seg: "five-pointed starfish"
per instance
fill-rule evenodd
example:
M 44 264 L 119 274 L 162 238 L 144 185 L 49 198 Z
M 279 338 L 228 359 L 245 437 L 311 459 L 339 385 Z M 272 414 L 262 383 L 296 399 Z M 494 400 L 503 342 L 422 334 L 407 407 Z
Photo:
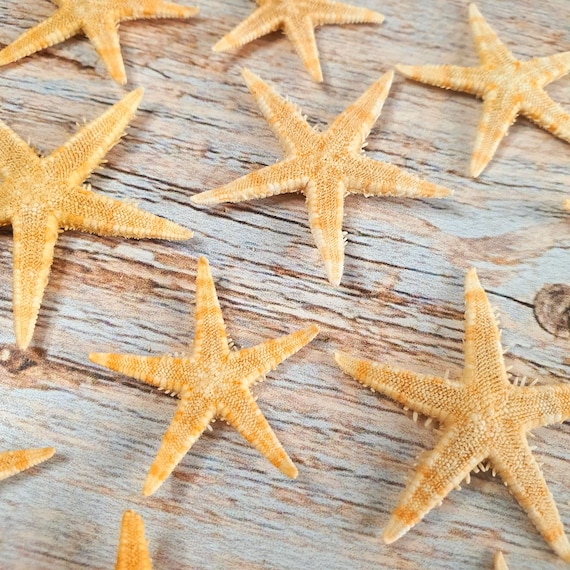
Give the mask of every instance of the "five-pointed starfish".
M 329 0 L 256 0 L 259 6 L 248 18 L 241 23 L 231 32 L 222 38 L 214 47 L 214 51 L 224 51 L 236 48 L 248 43 L 262 36 L 280 29 L 287 35 L 305 66 L 316 81 L 322 82 L 323 78 L 313 29 L 318 25 L 329 24 L 372 23 L 383 23 L 384 16 L 371 10 L 355 7 L 342 3 Z
M 570 561 L 570 547 L 553 498 L 527 442 L 527 434 L 534 428 L 564 421 L 570 417 L 570 385 L 520 386 L 510 384 L 504 362 L 498 326 L 484 290 L 479 283 L 475 270 L 471 268 L 466 275 L 465 288 L 466 307 L 465 318 L 465 366 L 461 382 L 452 382 L 438 377 L 424 375 L 337 353 L 336 360 L 342 369 L 360 382 L 418 412 L 440 422 L 443 434 L 436 447 L 420 462 L 383 534 L 384 541 L 389 544 L 401 537 L 456 487 L 482 462 L 488 461 L 498 473 L 541 534 L 559 556 Z
M 55 452 L 55 448 L 41 448 L 39 449 L 30 449 L 2 452 L 0 454 L 0 481 L 27 469 L 47 460 L 53 456 Z
M 477 95 L 484 100 L 483 115 L 479 124 L 470 166 L 470 175 L 476 177 L 481 173 L 493 156 L 499 144 L 518 114 L 524 115 L 549 132 L 562 139 L 570 142 L 570 115 L 549 97 L 543 87 L 567 74 L 570 70 L 570 51 L 547 57 L 537 58 L 527 61 L 517 61 L 483 18 L 475 5 L 471 4 L 469 8 L 469 19 L 471 30 L 480 60 L 480 65 L 475 67 L 462 67 L 451 65 L 425 66 L 413 66 L 397 65 L 396 69 L 411 79 L 436 86 Z
M 127 20 L 155 18 L 189 18 L 198 12 L 198 8 L 181 6 L 161 0 L 52 0 L 59 8 L 51 17 L 26 32 L 0 52 L 0 66 L 8 64 L 41 50 L 61 42 L 81 32 L 89 38 L 114 80 L 122 85 L 127 81 L 124 65 L 120 50 L 118 26 L 121 21 Z
M 152 570 L 152 562 L 148 551 L 148 547 L 144 532 L 144 523 L 142 517 L 134 511 L 128 510 L 124 514 L 122 519 L 119 546 L 115 570 Z
M 156 491 L 213 419 L 219 417 L 231 424 L 249 442 L 274 465 L 289 477 L 296 478 L 297 470 L 266 421 L 249 390 L 257 380 L 312 340 L 318 332 L 318 327 L 314 325 L 283 337 L 246 349 L 231 351 L 214 284 L 207 260 L 203 257 L 199 259 L 196 286 L 196 331 L 192 354 L 187 357 L 160 356 L 156 357 L 95 353 L 88 355 L 91 361 L 178 395 L 180 401 L 174 418 L 164 437 L 155 461 L 151 467 L 142 493 L 149 496 Z
M 286 154 L 284 160 L 242 177 L 222 187 L 193 196 L 191 200 L 199 205 L 223 202 L 237 202 L 299 191 L 306 195 L 310 226 L 318 248 L 324 261 L 329 280 L 335 286 L 339 284 L 343 273 L 344 255 L 344 239 L 342 229 L 344 201 L 348 192 L 373 196 L 442 197 L 452 193 L 447 189 L 422 180 L 390 164 L 375 161 L 362 155 L 361 148 L 371 128 L 379 115 L 390 88 L 394 73 L 388 72 L 377 81 L 354 103 L 345 110 L 323 134 L 311 128 L 295 106 L 278 95 L 277 92 L 248 70 L 243 70 L 243 76 L 265 117 L 280 140 Z
M 191 232 L 171 222 L 142 211 L 133 205 L 96 194 L 81 184 L 100 163 L 110 148 L 118 142 L 142 97 L 142 88 L 127 95 L 97 119 L 82 128 L 65 144 L 46 157 L 40 157 L 15 133 L 0 121 L 0 177 L 4 178 L 0 186 L 0 225 L 12 224 L 14 241 L 13 304 L 16 339 L 20 349 L 27 348 L 31 339 L 53 258 L 54 248 L 60 229 L 77 229 L 103 236 L 118 236 L 138 238 L 186 239 L 192 236 Z

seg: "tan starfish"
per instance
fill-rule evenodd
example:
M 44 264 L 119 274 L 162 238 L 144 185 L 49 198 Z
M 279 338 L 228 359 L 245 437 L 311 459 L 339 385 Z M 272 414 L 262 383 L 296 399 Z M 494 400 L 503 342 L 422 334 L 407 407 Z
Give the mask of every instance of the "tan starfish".
M 453 65 L 423 66 L 396 65 L 396 69 L 411 79 L 444 88 L 473 94 L 483 99 L 483 114 L 479 124 L 470 166 L 470 175 L 476 177 L 481 173 L 493 156 L 500 142 L 518 115 L 524 115 L 549 132 L 562 139 L 570 142 L 570 115 L 549 97 L 543 87 L 567 74 L 570 70 L 570 51 L 551 56 L 522 61 L 517 60 L 505 46 L 486 22 L 474 4 L 469 5 L 469 18 L 471 30 L 481 65 L 474 67 L 461 67 Z
M 14 244 L 13 303 L 16 340 L 19 348 L 26 349 L 30 343 L 53 258 L 54 248 L 60 229 L 76 229 L 104 236 L 118 236 L 138 238 L 186 239 L 192 236 L 191 232 L 171 222 L 142 211 L 133 205 L 96 194 L 81 184 L 100 163 L 111 147 L 118 142 L 142 97 L 143 89 L 137 89 L 126 96 L 97 119 L 82 128 L 65 144 L 46 157 L 41 157 L 15 133 L 0 121 L 0 177 L 4 178 L 0 185 L 0 225 L 12 224 Z
M 447 189 L 422 180 L 390 164 L 375 161 L 362 155 L 361 148 L 380 112 L 390 89 L 393 73 L 389 71 L 377 81 L 354 103 L 345 110 L 323 134 L 311 128 L 295 106 L 281 97 L 258 77 L 247 70 L 243 70 L 243 76 L 265 117 L 280 140 L 286 154 L 284 160 L 242 177 L 220 188 L 195 195 L 190 199 L 195 203 L 206 204 L 225 202 L 237 202 L 299 191 L 306 195 L 310 226 L 318 248 L 324 261 L 329 280 L 335 286 L 339 284 L 343 273 L 344 255 L 344 239 L 342 228 L 344 201 L 348 192 L 372 196 L 442 197 L 452 193 Z
M 494 562 L 494 570 L 509 570 L 503 554 L 501 551 L 497 551 L 495 555 Z
M 318 332 L 318 327 L 314 325 L 281 338 L 267 341 L 254 347 L 231 352 L 213 280 L 206 257 L 199 260 L 196 287 L 196 331 L 192 354 L 186 357 L 159 356 L 155 357 L 94 353 L 89 355 L 91 361 L 177 395 L 180 399 L 174 419 L 164 437 L 155 461 L 151 467 L 143 489 L 145 495 L 153 494 L 168 476 L 210 423 L 218 416 L 235 427 L 239 433 L 274 465 L 289 477 L 296 478 L 297 470 L 279 442 L 248 390 L 257 380 L 312 340 Z
M 134 511 L 128 510 L 124 514 L 122 520 L 119 547 L 115 570 L 152 570 L 152 563 L 149 555 L 147 542 L 145 538 L 144 529 L 144 523 L 142 517 Z
M 570 417 L 570 385 L 524 386 L 510 383 L 504 363 L 499 331 L 492 309 L 473 269 L 466 274 L 465 289 L 466 306 L 465 319 L 465 368 L 460 382 L 453 382 L 434 376 L 428 376 L 357 358 L 341 353 L 335 355 L 337 362 L 343 370 L 367 386 L 397 401 L 417 413 L 423 414 L 441 423 L 442 435 L 435 448 L 421 460 L 383 534 L 385 543 L 391 543 L 402 536 L 465 479 L 469 481 L 470 473 L 486 460 L 496 470 L 543 537 L 557 554 L 565 560 L 570 560 L 570 547 L 553 498 L 527 442 L 527 434 L 534 428 L 564 421 Z
M 239 47 L 269 33 L 281 29 L 290 40 L 303 63 L 316 81 L 322 82 L 323 78 L 313 29 L 318 25 L 329 24 L 374 23 L 379 24 L 383 22 L 384 16 L 371 10 L 355 7 L 342 3 L 329 0 L 256 0 L 259 6 L 247 19 L 242 22 L 231 32 L 225 36 L 213 47 L 214 51 L 225 51 Z
M 0 52 L 0 65 L 8 64 L 63 41 L 81 32 L 89 38 L 113 79 L 123 85 L 127 80 L 119 43 L 118 26 L 121 21 L 154 18 L 190 18 L 200 10 L 194 7 L 185 7 L 161 0 L 52 0 L 59 8 L 51 17 L 26 32 Z
M 0 481 L 27 469 L 47 460 L 53 456 L 55 452 L 55 448 L 44 448 L 40 449 L 30 449 L 0 452 Z

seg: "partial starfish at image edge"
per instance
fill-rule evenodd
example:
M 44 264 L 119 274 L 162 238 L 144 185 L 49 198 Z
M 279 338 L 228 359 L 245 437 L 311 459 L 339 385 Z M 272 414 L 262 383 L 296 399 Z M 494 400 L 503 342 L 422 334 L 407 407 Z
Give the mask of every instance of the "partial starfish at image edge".
M 10 451 L 0 452 L 0 480 L 5 479 L 45 461 L 51 458 L 55 452 L 55 448 L 52 447 L 48 448 L 29 449 Z

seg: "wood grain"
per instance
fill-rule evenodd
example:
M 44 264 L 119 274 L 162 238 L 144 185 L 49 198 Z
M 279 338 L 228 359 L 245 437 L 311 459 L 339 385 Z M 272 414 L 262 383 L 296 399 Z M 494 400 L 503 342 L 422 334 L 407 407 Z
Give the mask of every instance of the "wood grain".
M 560 563 L 500 481 L 487 474 L 476 476 L 394 545 L 385 546 L 378 539 L 417 455 L 434 444 L 435 435 L 388 400 L 368 392 L 334 366 L 331 354 L 336 348 L 423 372 L 459 374 L 462 364 L 463 272 L 472 265 L 501 315 L 511 372 L 551 382 L 570 382 L 570 339 L 544 330 L 534 318 L 534 296 L 545 284 L 570 283 L 570 219 L 560 206 L 569 193 L 570 146 L 520 118 L 479 181 L 466 176 L 481 105 L 472 97 L 415 84 L 397 76 L 382 114 L 368 139 L 368 156 L 395 164 L 455 191 L 454 197 L 440 201 L 349 197 L 346 203 L 345 228 L 349 234 L 342 287 L 330 288 L 309 230 L 302 196 L 292 195 L 236 205 L 198 208 L 188 198 L 279 159 L 281 149 L 239 77 L 244 64 L 298 103 L 316 127 L 324 127 L 372 82 L 397 63 L 475 63 L 464 1 L 450 0 L 357 1 L 386 15 L 384 25 L 326 26 L 316 32 L 326 83 L 314 84 L 283 35 L 273 33 L 231 54 L 213 54 L 210 47 L 255 7 L 249 0 L 210 0 L 191 21 L 130 22 L 120 28 L 130 88 L 145 86 L 146 95 L 126 138 L 107 155 L 109 162 L 90 179 L 94 190 L 113 197 L 136 199 L 142 207 L 195 230 L 195 239 L 182 243 L 110 239 L 71 232 L 61 235 L 32 347 L 25 355 L 15 352 L 11 308 L 11 229 L 0 229 L 0 447 L 5 448 L 56 446 L 54 459 L 0 485 L 0 567 L 10 569 L 110 568 L 114 565 L 122 512 L 131 507 L 143 516 L 155 569 L 292 569 L 305 568 L 490 569 L 494 551 L 502 548 L 512 569 L 560 568 Z M 210 261 L 228 331 L 238 345 L 248 346 L 315 322 L 323 331 L 310 346 L 284 363 L 256 388 L 258 403 L 300 471 L 297 481 L 287 480 L 225 424 L 202 436 L 155 497 L 143 499 L 141 485 L 175 409 L 175 402 L 156 390 L 88 363 L 87 352 L 109 351 L 154 354 L 184 351 L 192 340 L 196 258 L 203 253 Z M 66 140 L 81 120 L 97 117 L 125 92 L 108 78 L 86 38 L 77 37 L 0 71 L 0 118 L 46 153 Z M 517 56 L 528 58 L 570 50 L 570 5 L 565 1 L 483 0 L 477 6 Z M 537 429 L 535 446 L 566 527 L 570 532 L 568 472 L 570 425 Z M 0 44 L 4 45 L 55 10 L 47 0 L 28 3 L 6 0 L 0 6 Z M 561 79 L 547 88 L 554 99 L 570 110 L 570 78 Z

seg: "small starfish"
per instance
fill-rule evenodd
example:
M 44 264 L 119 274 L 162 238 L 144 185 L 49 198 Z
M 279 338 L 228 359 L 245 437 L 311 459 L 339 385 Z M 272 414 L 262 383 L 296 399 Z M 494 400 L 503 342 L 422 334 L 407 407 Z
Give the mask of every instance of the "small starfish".
M 26 32 L 0 52 L 0 66 L 8 64 L 63 41 L 81 32 L 89 38 L 113 79 L 121 84 L 125 84 L 127 80 L 119 43 L 118 26 L 121 21 L 128 20 L 156 18 L 190 18 L 200 10 L 194 7 L 185 7 L 161 0 L 52 0 L 59 8 L 51 17 Z
M 325 133 L 320 133 L 311 128 L 295 106 L 282 98 L 256 75 L 244 69 L 242 73 L 247 84 L 267 120 L 280 140 L 286 154 L 284 160 L 242 177 L 220 188 L 194 195 L 191 199 L 194 203 L 205 204 L 224 202 L 237 202 L 299 191 L 306 195 L 310 226 L 318 248 L 324 261 L 329 280 L 335 286 L 339 285 L 343 273 L 344 255 L 344 239 L 342 229 L 344 201 L 348 192 L 372 196 L 442 197 L 452 193 L 447 189 L 422 180 L 390 164 L 375 161 L 362 155 L 361 148 L 380 112 L 389 91 L 393 76 L 392 72 L 386 73 L 338 117 Z
M 91 361 L 134 378 L 178 396 L 180 400 L 174 419 L 164 437 L 155 461 L 151 467 L 143 489 L 143 495 L 151 495 L 156 491 L 212 421 L 218 417 L 235 427 L 239 433 L 274 465 L 289 477 L 296 478 L 297 470 L 279 442 L 257 405 L 249 390 L 257 380 L 312 340 L 318 332 L 318 327 L 314 325 L 281 338 L 267 341 L 254 347 L 237 351 L 231 351 L 207 258 L 201 257 L 198 263 L 196 290 L 196 334 L 192 354 L 187 357 L 160 356 L 156 357 L 95 353 L 88 355 Z
M 152 570 L 152 563 L 149 555 L 147 542 L 144 533 L 144 523 L 142 517 L 134 511 L 128 510 L 124 513 L 122 520 L 119 547 L 115 570 Z
M 338 353 L 334 357 L 341 368 L 360 382 L 399 402 L 416 413 L 421 413 L 440 422 L 443 433 L 436 447 L 420 462 L 383 534 L 384 541 L 389 544 L 400 538 L 465 479 L 469 481 L 470 473 L 486 460 L 496 470 L 543 537 L 555 552 L 566 561 L 570 561 L 570 545 L 564 531 L 555 503 L 527 441 L 527 434 L 534 428 L 564 421 L 570 417 L 570 385 L 524 386 L 510 383 L 504 362 L 499 329 L 487 297 L 478 280 L 475 269 L 470 269 L 466 275 L 465 288 L 466 305 L 465 320 L 465 366 L 461 382 L 453 382 L 438 377 L 419 374 Z
M 549 97 L 543 87 L 570 72 L 570 51 L 547 57 L 537 58 L 527 61 L 517 61 L 482 17 L 474 3 L 469 8 L 469 22 L 481 65 L 474 67 L 462 67 L 451 65 L 425 66 L 413 66 L 397 65 L 395 69 L 413 80 L 448 89 L 470 93 L 483 98 L 483 115 L 479 124 L 470 166 L 470 176 L 477 177 L 491 160 L 500 142 L 518 115 L 523 115 L 561 139 L 570 142 L 570 115 Z
M 494 570 L 509 570 L 503 554 L 501 551 L 497 551 L 494 558 Z
M 55 452 L 55 448 L 43 448 L 39 449 L 29 449 L 12 451 L 8 451 L 0 453 L 0 481 L 27 469 L 47 460 L 53 456 Z
M 142 211 L 133 205 L 96 194 L 81 184 L 100 163 L 111 147 L 118 142 L 142 98 L 143 90 L 137 89 L 127 95 L 100 117 L 82 128 L 65 144 L 46 157 L 41 157 L 15 133 L 0 121 L 0 177 L 4 178 L 0 186 L 0 225 L 12 224 L 14 244 L 13 303 L 16 339 L 19 349 L 27 348 L 31 340 L 53 257 L 55 245 L 60 229 L 76 229 L 104 236 L 118 236 L 138 238 L 187 239 L 193 234 L 176 224 Z
M 329 24 L 374 23 L 379 24 L 383 22 L 384 16 L 374 11 L 328 0 L 256 0 L 259 6 L 247 19 L 242 22 L 231 32 L 222 38 L 212 49 L 217 52 L 230 50 L 241 46 L 269 33 L 281 29 L 290 40 L 303 63 L 316 81 L 322 82 L 323 78 L 313 29 L 318 25 Z

